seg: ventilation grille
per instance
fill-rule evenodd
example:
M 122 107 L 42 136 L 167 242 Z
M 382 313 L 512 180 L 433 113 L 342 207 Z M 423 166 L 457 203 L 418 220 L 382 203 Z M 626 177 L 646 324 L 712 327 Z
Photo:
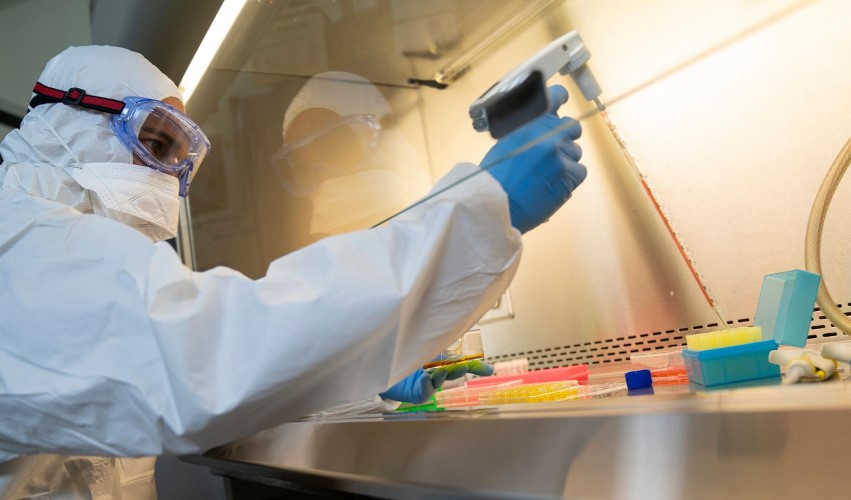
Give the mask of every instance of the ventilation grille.
M 487 357 L 489 363 L 511 360 L 524 357 L 529 360 L 529 370 L 534 370 L 581 364 L 595 365 L 628 363 L 632 354 L 649 352 L 670 348 L 686 348 L 686 335 L 716 330 L 719 326 L 716 322 L 705 325 L 699 325 L 593 341 L 564 346 L 551 347 Z M 819 308 L 815 308 L 807 344 L 817 344 L 834 341 L 850 340 L 825 318 Z M 728 321 L 729 326 L 746 326 L 752 323 L 752 318 L 741 318 L 734 321 Z M 846 316 L 851 316 L 851 303 L 838 305 Z

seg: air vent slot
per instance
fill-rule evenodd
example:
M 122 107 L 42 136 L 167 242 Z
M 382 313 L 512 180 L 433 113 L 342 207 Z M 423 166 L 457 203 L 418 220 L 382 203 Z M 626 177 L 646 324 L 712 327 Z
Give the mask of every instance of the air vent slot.
M 717 323 L 704 325 L 682 326 L 651 332 L 642 332 L 630 335 L 562 346 L 543 347 L 529 351 L 490 356 L 486 359 L 492 363 L 526 357 L 529 361 L 530 370 L 582 364 L 595 365 L 628 363 L 630 355 L 634 353 L 642 353 L 669 348 L 686 348 L 685 335 L 707 332 L 717 329 Z M 819 308 L 815 308 L 808 341 L 808 345 L 847 340 L 851 339 L 836 328 L 821 312 Z M 739 326 L 752 323 L 752 318 L 740 318 L 735 321 L 728 321 L 729 325 Z M 839 304 L 845 315 L 851 316 L 851 303 Z

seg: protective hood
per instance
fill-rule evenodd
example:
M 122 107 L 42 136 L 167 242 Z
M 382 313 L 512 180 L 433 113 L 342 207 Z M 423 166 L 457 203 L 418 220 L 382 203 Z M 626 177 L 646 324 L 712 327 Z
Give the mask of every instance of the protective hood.
M 5 190 L 16 190 L 71 206 L 81 211 L 103 215 L 135 227 L 156 240 L 173 236 L 177 223 L 177 200 L 169 200 L 176 179 L 143 166 L 133 167 L 133 155 L 110 130 L 108 114 L 57 103 L 37 106 L 24 117 L 20 129 L 11 131 L 0 144 L 0 153 L 4 161 L 0 168 L 0 182 Z M 175 84 L 141 55 L 122 48 L 103 46 L 69 47 L 50 60 L 38 80 L 42 84 L 59 89 L 82 88 L 89 94 L 116 99 L 137 96 L 161 100 L 170 97 L 180 97 Z M 138 197 L 148 200 L 144 207 L 155 206 L 160 214 L 151 218 L 141 208 L 135 212 L 131 202 Z M 95 185 L 110 190 L 109 197 L 91 188 Z M 110 184 L 118 176 L 122 185 L 117 189 L 110 189 Z M 90 169 L 81 169 L 80 164 L 98 165 Z M 101 182 L 94 181 L 104 173 L 110 174 Z M 113 199 L 116 192 L 120 192 L 121 199 Z M 120 210 L 120 206 L 128 207 L 129 212 Z M 79 182 L 84 176 L 88 181 Z

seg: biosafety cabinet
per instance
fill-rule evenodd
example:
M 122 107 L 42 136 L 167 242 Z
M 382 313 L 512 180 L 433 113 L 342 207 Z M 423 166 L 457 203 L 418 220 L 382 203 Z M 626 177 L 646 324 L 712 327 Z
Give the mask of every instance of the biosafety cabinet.
M 550 221 L 524 236 L 522 263 L 507 293 L 479 323 L 488 361 L 526 360 L 531 371 L 587 364 L 589 385 L 620 383 L 641 357 L 685 348 L 687 335 L 753 324 L 764 275 L 803 268 L 807 222 L 825 173 L 851 134 L 851 34 L 847 29 L 851 4 L 841 0 L 710 1 L 642 0 L 335 0 L 311 1 L 225 1 L 206 38 L 182 82 L 189 112 L 208 134 L 214 148 L 194 183 L 179 241 L 185 261 L 200 271 L 224 264 L 259 279 L 272 260 L 327 236 L 379 225 L 420 199 L 458 162 L 479 163 L 495 139 L 474 129 L 469 106 L 503 76 L 558 38 L 576 29 L 591 57 L 586 63 L 601 88 L 598 105 L 585 99 L 571 78 L 557 74 L 546 82 L 565 86 L 571 97 L 559 113 L 579 120 L 586 180 Z M 836 494 L 851 487 L 842 459 L 850 446 L 851 396 L 844 381 L 850 368 L 841 362 L 835 379 L 822 383 L 704 387 L 693 383 L 657 387 L 654 395 L 637 396 L 613 389 L 606 397 L 409 413 L 321 414 L 190 459 L 229 477 L 308 492 L 399 498 L 650 498 L 789 497 Z M 841 311 L 851 312 L 851 187 L 843 182 L 836 191 L 826 217 L 821 244 L 822 277 Z M 810 348 L 846 339 L 816 306 L 806 341 Z M 715 316 L 707 291 L 723 316 Z

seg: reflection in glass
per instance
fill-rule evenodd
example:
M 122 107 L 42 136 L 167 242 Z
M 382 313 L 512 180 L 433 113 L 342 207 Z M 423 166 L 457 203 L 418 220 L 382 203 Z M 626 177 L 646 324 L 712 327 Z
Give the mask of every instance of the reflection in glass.
M 318 237 L 367 228 L 401 210 L 417 197 L 427 192 L 430 180 L 404 137 L 392 128 L 383 128 L 380 122 L 391 118 L 391 108 L 377 87 L 362 77 L 345 72 L 327 72 L 313 76 L 301 89 L 289 105 L 284 115 L 282 133 L 284 145 L 273 157 L 272 161 L 279 175 L 283 187 L 294 196 L 307 198 L 311 204 L 310 234 Z
M 479 159 L 482 153 L 474 150 L 451 160 L 431 164 L 426 130 L 429 117 L 424 102 L 437 95 L 409 83 L 410 79 L 428 79 L 451 60 L 513 18 L 516 11 L 527 7 L 524 1 L 441 0 L 425 3 L 413 0 L 282 2 L 247 2 L 189 102 L 189 112 L 213 140 L 214 148 L 205 163 L 205 174 L 194 181 L 191 202 L 193 237 L 199 271 L 224 264 L 254 278 L 263 277 L 270 262 L 330 234 L 366 229 L 386 219 L 428 194 L 433 181 L 458 161 Z M 468 123 L 451 120 L 452 126 L 468 129 Z

